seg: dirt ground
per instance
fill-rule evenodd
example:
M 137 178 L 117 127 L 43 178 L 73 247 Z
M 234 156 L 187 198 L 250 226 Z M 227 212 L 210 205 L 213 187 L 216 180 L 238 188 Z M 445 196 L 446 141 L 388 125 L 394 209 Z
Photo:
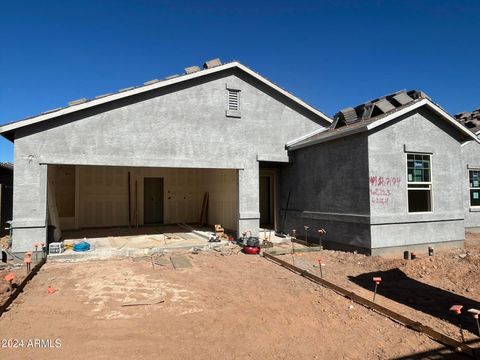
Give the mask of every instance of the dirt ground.
M 188 255 L 194 267 L 190 269 L 175 270 L 169 266 L 152 268 L 150 261 L 133 259 L 76 263 L 47 263 L 27 286 L 26 290 L 0 319 L 0 339 L 16 339 L 17 346 L 23 339 L 23 347 L 12 348 L 0 346 L 0 359 L 106 359 L 117 358 L 152 359 L 351 359 L 405 359 L 448 354 L 449 359 L 458 357 L 424 335 L 414 332 L 268 261 L 258 256 L 241 254 L 226 256 L 213 252 Z M 157 302 L 161 300 L 165 301 L 159 304 L 140 306 L 122 306 L 124 302 L 143 301 Z M 37 339 L 49 348 L 27 347 L 29 339 Z M 46 293 L 49 284 L 58 290 L 52 294 Z
M 318 258 L 325 264 L 322 268 L 324 278 L 367 298 L 372 298 L 374 286 L 372 277 L 381 276 L 383 280 L 379 287 L 377 302 L 432 327 L 437 330 L 460 340 L 460 335 L 457 317 L 448 311 L 450 306 L 456 304 L 463 305 L 462 326 L 466 329 L 465 336 L 472 346 L 480 347 L 477 327 L 473 319 L 466 311 L 470 308 L 480 309 L 480 234 L 466 232 L 466 248 L 434 252 L 434 257 L 429 257 L 427 247 L 424 254 L 417 254 L 416 260 L 389 259 L 376 256 L 371 257 L 358 254 L 335 251 L 324 251 L 312 253 L 296 254 L 295 265 L 319 275 Z M 282 255 L 282 259 L 292 263 L 292 255 Z
M 13 272 L 14 274 L 14 281 L 12 282 L 14 285 L 22 282 L 27 275 L 25 269 L 12 269 L 11 264 L 8 264 L 6 268 L 0 270 L 0 304 L 3 304 L 9 295 L 10 295 L 8 283 L 3 279 L 8 273 Z M 0 249 L 8 249 L 8 242 L 9 236 L 5 236 L 0 239 Z

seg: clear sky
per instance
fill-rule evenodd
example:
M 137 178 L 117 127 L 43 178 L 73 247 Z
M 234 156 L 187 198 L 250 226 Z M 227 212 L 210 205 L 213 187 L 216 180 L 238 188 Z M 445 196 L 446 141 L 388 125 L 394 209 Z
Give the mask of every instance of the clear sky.
M 219 57 L 224 61 L 238 60 L 328 115 L 332 115 L 341 108 L 355 105 L 394 91 L 413 88 L 423 90 L 451 114 L 480 107 L 480 27 L 479 23 L 480 1 L 473 0 L 443 1 L 439 0 L 393 1 L 213 1 L 107 0 L 85 1 L 21 0 L 11 1 L 1 0 L 0 5 L 0 125 L 64 105 L 70 100 L 97 95 L 181 72 L 185 66 L 200 65 L 207 59 Z M 13 161 L 13 145 L 2 138 L 0 142 L 0 161 Z

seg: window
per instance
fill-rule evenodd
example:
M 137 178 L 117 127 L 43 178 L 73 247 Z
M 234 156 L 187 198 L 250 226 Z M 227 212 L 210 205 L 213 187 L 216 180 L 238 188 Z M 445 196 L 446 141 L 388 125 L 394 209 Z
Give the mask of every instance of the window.
M 431 155 L 425 154 L 407 154 L 407 176 L 408 198 L 408 211 L 412 213 L 417 212 L 432 212 L 432 191 L 431 168 Z
M 231 117 L 241 117 L 240 108 L 240 90 L 227 88 L 227 105 L 226 116 Z
M 473 206 L 480 206 L 480 170 L 471 170 L 469 171 L 469 175 L 470 201 L 470 205 Z

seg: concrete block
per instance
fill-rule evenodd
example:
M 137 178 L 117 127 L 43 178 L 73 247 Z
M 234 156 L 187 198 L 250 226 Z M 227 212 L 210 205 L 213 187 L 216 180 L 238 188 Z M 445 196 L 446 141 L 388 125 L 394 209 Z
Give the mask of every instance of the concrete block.
M 222 64 L 221 60 L 218 58 L 216 58 L 205 62 L 203 66 L 204 66 L 205 69 L 215 68 L 213 67 L 221 66 Z
M 87 102 L 89 100 L 86 98 L 82 98 L 80 99 L 75 100 L 68 102 L 69 107 L 70 106 L 73 106 Z
M 132 90 L 136 87 L 126 87 L 128 88 L 123 88 L 117 91 L 120 93 L 121 92 L 130 91 L 128 90 Z
M 112 93 L 105 93 L 107 94 L 103 94 L 96 96 L 95 95 L 95 99 L 98 99 L 103 98 L 114 94 Z
M 201 70 L 199 66 L 190 66 L 192 67 L 188 67 L 183 70 L 185 70 L 185 74 L 191 74 L 197 72 Z
M 142 84 L 146 86 L 148 85 L 151 85 L 159 82 L 161 80 L 156 79 L 152 79 L 152 80 L 147 81 Z

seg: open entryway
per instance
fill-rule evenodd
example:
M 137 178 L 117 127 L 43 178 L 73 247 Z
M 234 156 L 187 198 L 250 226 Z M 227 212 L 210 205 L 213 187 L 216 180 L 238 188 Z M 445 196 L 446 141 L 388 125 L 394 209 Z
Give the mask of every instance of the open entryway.
M 259 175 L 259 201 L 260 223 L 261 228 L 275 230 L 278 209 L 277 208 L 277 169 L 273 168 L 261 168 Z
M 260 191 L 260 196 L 259 200 L 260 206 L 260 223 L 262 227 L 272 228 L 274 224 L 273 212 L 273 203 L 272 188 L 273 190 L 272 181 L 272 177 L 268 175 L 261 176 L 259 181 Z
M 144 178 L 144 224 L 163 224 L 164 220 L 163 214 L 164 212 L 164 178 Z

